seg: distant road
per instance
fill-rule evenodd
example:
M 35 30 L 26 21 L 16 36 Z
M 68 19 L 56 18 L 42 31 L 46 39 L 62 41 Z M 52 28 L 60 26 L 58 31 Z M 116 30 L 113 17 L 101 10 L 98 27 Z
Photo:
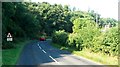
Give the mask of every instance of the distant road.
M 24 48 L 22 52 L 18 61 L 17 65 L 101 65 L 99 64 L 94 62 L 80 57 L 73 55 L 69 52 L 62 50 L 60 50 L 51 46 L 50 44 L 50 40 L 45 40 L 47 41 L 38 41 L 27 44 Z

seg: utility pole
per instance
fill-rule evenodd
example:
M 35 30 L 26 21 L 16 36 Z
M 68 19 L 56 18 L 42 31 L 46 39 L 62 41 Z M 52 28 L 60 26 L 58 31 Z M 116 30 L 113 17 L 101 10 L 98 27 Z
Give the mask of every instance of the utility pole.
M 98 25 L 97 26 L 98 21 L 98 17 L 96 12 L 96 29 Z

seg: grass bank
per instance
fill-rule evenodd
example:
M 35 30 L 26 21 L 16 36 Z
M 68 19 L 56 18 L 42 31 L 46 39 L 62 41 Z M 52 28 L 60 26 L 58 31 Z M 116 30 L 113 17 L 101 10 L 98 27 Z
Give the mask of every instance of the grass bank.
M 108 56 L 100 53 L 95 53 L 88 51 L 90 50 L 86 50 L 78 51 L 74 49 L 76 48 L 67 47 L 61 46 L 58 44 L 52 43 L 53 46 L 61 50 L 66 50 L 72 53 L 73 54 L 84 57 L 88 59 L 92 60 L 99 63 L 107 65 L 118 65 L 118 61 L 117 57 Z
M 3 65 L 15 65 L 18 59 L 23 48 L 29 41 L 30 43 L 30 40 L 25 40 L 27 41 L 17 43 L 16 46 L 16 48 L 8 49 L 6 49 L 2 50 L 2 59 Z

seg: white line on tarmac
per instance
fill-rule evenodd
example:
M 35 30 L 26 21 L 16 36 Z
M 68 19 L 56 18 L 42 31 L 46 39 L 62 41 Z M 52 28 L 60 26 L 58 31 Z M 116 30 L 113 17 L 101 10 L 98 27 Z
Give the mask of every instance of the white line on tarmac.
M 42 50 L 45 54 L 47 52 L 43 50 Z
M 42 49 L 39 45 L 38 43 L 38 47 L 41 49 Z
M 49 54 L 49 56 L 52 60 L 58 64 L 61 64 L 51 56 Z M 45 49 L 44 51 L 39 44 L 38 42 L 38 48 L 39 46 L 40 50 L 41 48 L 44 53 L 46 53 Z
M 49 55 L 49 57 L 53 60 L 58 64 L 61 64 L 59 62 L 55 60 L 52 56 Z

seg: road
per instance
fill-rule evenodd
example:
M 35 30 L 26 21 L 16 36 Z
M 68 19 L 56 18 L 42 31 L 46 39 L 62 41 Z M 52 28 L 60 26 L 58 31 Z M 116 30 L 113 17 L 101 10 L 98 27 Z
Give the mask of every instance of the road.
M 89 60 L 78 56 L 73 55 L 69 52 L 62 50 L 60 50 L 51 46 L 50 41 L 51 40 L 48 40 L 44 41 L 38 41 L 32 42 L 26 45 L 23 50 L 18 61 L 17 65 L 100 65 L 100 64 Z

